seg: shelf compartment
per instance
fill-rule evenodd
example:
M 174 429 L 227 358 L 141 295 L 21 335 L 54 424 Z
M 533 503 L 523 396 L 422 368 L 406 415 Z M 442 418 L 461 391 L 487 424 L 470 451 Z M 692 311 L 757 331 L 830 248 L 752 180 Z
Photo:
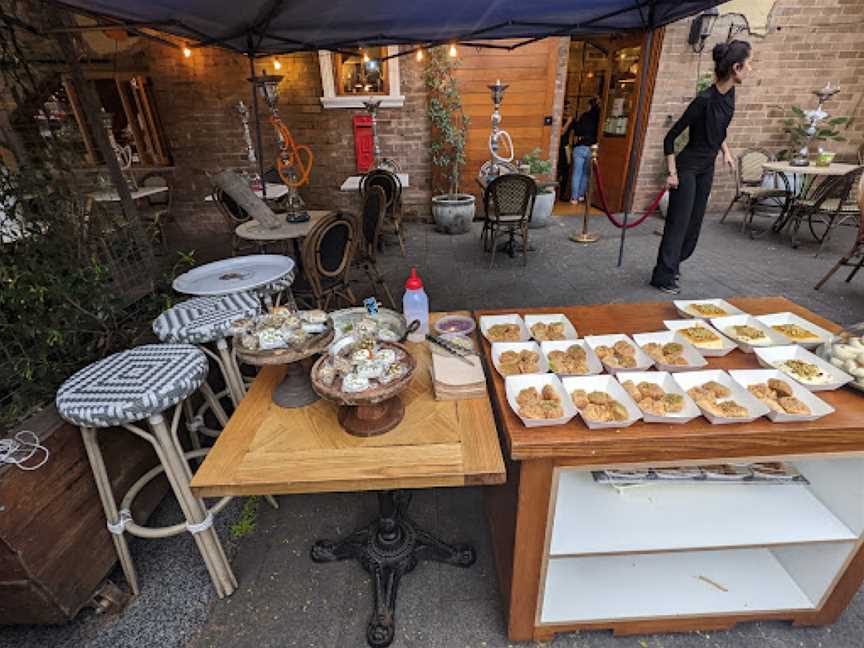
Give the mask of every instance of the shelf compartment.
M 595 483 L 589 471 L 560 469 L 549 555 L 554 557 L 599 554 L 632 553 L 825 542 L 856 541 L 857 535 L 836 516 L 803 484 L 722 484 L 667 483 L 633 487 L 620 491 L 607 484 Z
M 541 623 L 590 622 L 611 620 L 765 612 L 770 611 L 815 609 L 816 605 L 801 589 L 793 578 L 768 548 L 583 557 L 579 558 L 554 558 L 549 561 L 541 613 Z M 853 544 L 836 549 L 847 555 Z

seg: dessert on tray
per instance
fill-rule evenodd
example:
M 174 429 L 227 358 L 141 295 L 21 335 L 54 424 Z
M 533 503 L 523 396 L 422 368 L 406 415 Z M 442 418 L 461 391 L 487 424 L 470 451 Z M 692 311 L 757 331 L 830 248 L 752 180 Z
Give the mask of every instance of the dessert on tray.
M 586 352 L 584 348 L 577 344 L 573 344 L 564 351 L 557 350 L 551 351 L 547 354 L 550 368 L 554 373 L 568 374 L 573 375 L 584 375 L 589 373 L 588 361 Z
M 503 323 L 501 324 L 495 324 L 489 327 L 486 334 L 489 340 L 495 342 L 517 342 L 521 340 L 521 331 L 518 324 L 510 323 Z
M 565 416 L 560 397 L 556 389 L 551 385 L 544 385 L 539 392 L 536 387 L 529 387 L 521 390 L 517 395 L 516 400 L 519 407 L 519 415 L 526 419 L 557 419 Z
M 666 392 L 659 384 L 643 381 L 637 384 L 631 380 L 625 380 L 622 385 L 644 413 L 660 416 L 680 413 L 684 408 L 686 400 L 679 394 Z
M 325 386 L 337 389 L 343 393 L 354 395 L 386 386 L 408 375 L 412 369 L 412 364 L 403 348 L 393 343 L 379 342 L 374 337 L 368 337 L 343 346 L 337 351 L 324 359 L 317 365 L 316 379 Z
M 684 366 L 688 365 L 687 360 L 683 357 L 684 347 L 680 344 L 676 342 L 669 342 L 665 344 L 661 344 L 654 342 L 643 344 L 642 349 L 654 360 L 660 364 L 680 366 Z
M 692 387 L 686 391 L 701 409 L 715 416 L 731 418 L 745 418 L 749 416 L 748 409 L 731 399 L 731 390 L 717 381 L 709 381 L 699 386 Z
M 771 338 L 762 330 L 756 327 L 749 325 L 733 325 L 725 328 L 724 332 L 732 338 L 739 341 L 752 346 L 763 346 L 772 344 Z
M 637 367 L 636 352 L 636 348 L 631 344 L 623 340 L 620 340 L 611 347 L 606 345 L 601 345 L 595 348 L 595 353 L 605 365 L 617 369 L 632 369 Z
M 698 324 L 680 329 L 677 331 L 695 346 L 710 349 L 723 349 L 723 342 L 721 337 L 708 328 Z
M 328 331 L 328 315 L 324 311 L 318 310 L 298 311 L 294 312 L 284 307 L 276 307 L 272 312 L 253 319 L 234 321 L 235 336 L 241 349 L 253 352 L 283 349 L 300 349 L 319 335 Z
M 794 391 L 791 385 L 781 379 L 771 378 L 765 383 L 752 384 L 747 387 L 748 391 L 769 407 L 774 412 L 805 416 L 809 416 L 812 412 L 807 405 L 794 396 Z
M 831 383 L 834 378 L 815 364 L 801 359 L 790 359 L 775 363 L 774 367 L 786 373 L 801 383 L 809 385 L 823 385 Z
M 563 322 L 537 322 L 530 327 L 531 334 L 534 339 L 540 341 L 550 341 L 565 340 L 566 336 L 565 327 Z
M 574 404 L 584 418 L 596 422 L 622 422 L 628 420 L 629 414 L 626 407 L 605 391 L 595 391 L 587 392 L 581 388 L 572 392 L 571 397 Z
M 814 342 L 819 342 L 823 339 L 818 335 L 804 327 L 793 323 L 777 324 L 770 326 L 773 330 L 783 335 L 792 340 L 805 343 Z
M 499 368 L 503 376 L 512 375 L 538 373 L 539 369 L 540 355 L 536 352 L 525 349 L 519 352 L 511 350 L 505 351 L 499 356 Z
M 729 313 L 724 309 L 712 303 L 695 303 L 687 306 L 686 310 L 692 314 L 701 317 L 717 317 L 729 315 Z

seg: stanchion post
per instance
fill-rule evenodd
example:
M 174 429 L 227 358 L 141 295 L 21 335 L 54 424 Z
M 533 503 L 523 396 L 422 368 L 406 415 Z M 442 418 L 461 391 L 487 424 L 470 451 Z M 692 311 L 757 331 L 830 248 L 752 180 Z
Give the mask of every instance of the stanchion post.
M 592 243 L 598 241 L 600 237 L 599 234 L 589 233 L 589 216 L 591 207 L 593 170 L 598 158 L 598 144 L 591 145 L 591 160 L 589 164 L 587 186 L 583 214 L 582 231 L 578 234 L 570 234 L 569 239 L 576 242 L 585 243 Z

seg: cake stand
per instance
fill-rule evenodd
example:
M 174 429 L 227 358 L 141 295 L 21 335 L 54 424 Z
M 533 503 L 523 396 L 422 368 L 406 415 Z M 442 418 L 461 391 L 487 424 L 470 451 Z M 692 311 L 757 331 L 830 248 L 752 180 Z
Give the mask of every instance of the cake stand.
M 303 360 L 314 355 L 323 353 L 333 340 L 334 332 L 332 321 L 328 319 L 328 326 L 327 330 L 310 338 L 303 346 L 252 351 L 243 349 L 239 345 L 235 345 L 236 354 L 240 360 L 247 364 L 258 366 L 278 365 L 283 364 L 287 365 L 286 374 L 283 380 L 273 391 L 272 399 L 275 404 L 285 408 L 301 408 L 320 399 L 310 380 L 309 375 L 303 367 Z
M 416 361 L 408 349 L 401 344 L 390 342 L 380 342 L 379 346 L 401 351 L 404 355 L 403 361 L 408 367 L 408 371 L 401 377 L 386 385 L 382 385 L 357 393 L 347 393 L 341 390 L 342 377 L 337 377 L 330 386 L 321 382 L 319 373 L 322 365 L 327 358 L 323 356 L 317 360 L 310 373 L 312 387 L 323 398 L 337 403 L 339 407 L 337 418 L 341 426 L 350 434 L 360 437 L 368 437 L 383 434 L 395 428 L 404 418 L 405 407 L 398 395 L 409 386 L 416 367 Z

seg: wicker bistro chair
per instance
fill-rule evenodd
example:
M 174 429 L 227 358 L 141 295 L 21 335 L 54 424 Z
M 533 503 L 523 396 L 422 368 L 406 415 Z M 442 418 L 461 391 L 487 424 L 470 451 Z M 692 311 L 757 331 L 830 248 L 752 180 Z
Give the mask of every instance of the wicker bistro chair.
M 828 177 L 812 190 L 807 197 L 796 200 L 789 217 L 793 247 L 798 247 L 798 233 L 802 224 L 806 221 L 809 229 L 814 238 L 820 245 L 817 255 L 822 251 L 833 230 L 841 226 L 857 225 L 858 209 L 855 203 L 855 187 L 862 173 L 860 168 L 841 176 Z
M 377 186 L 384 191 L 386 199 L 385 219 L 381 229 L 381 236 L 378 243 L 379 249 L 383 251 L 384 235 L 392 235 L 397 238 L 402 256 L 406 257 L 403 226 L 402 185 L 397 175 L 385 169 L 373 169 L 361 177 L 360 184 L 360 197 L 364 200 L 370 188 Z
M 369 280 L 375 297 L 378 298 L 377 287 L 381 287 L 392 309 L 397 309 L 396 303 L 384 279 L 377 266 L 377 252 L 381 234 L 381 230 L 386 216 L 386 194 L 380 186 L 372 186 L 367 189 L 363 202 L 363 206 L 358 227 L 359 233 L 353 266 L 364 272 Z
M 481 242 L 485 251 L 491 251 L 490 269 L 493 268 L 496 249 L 495 245 L 497 238 L 508 237 L 506 248 L 511 257 L 516 255 L 515 240 L 517 236 L 522 239 L 523 264 L 527 264 L 528 239 L 528 228 L 538 187 L 532 177 L 521 174 L 507 174 L 496 178 L 489 183 L 483 195 L 485 216 L 481 237 Z
M 348 273 L 356 247 L 357 227 L 355 217 L 350 213 L 333 212 L 319 220 L 305 238 L 302 249 L 303 273 L 297 276 L 292 286 L 293 296 L 298 302 L 327 311 L 331 302 L 341 299 L 349 306 L 355 305 L 356 300 L 348 284 Z
M 831 277 L 842 267 L 851 267 L 852 270 L 845 280 L 848 284 L 864 265 L 864 176 L 859 176 L 858 188 L 857 204 L 858 212 L 858 232 L 854 243 L 850 251 L 839 260 L 832 268 L 815 286 L 815 290 L 819 290 L 827 281 Z
M 154 194 L 145 198 L 147 204 L 142 215 L 150 230 L 154 240 L 158 239 L 163 251 L 167 246 L 166 223 L 170 220 L 173 201 L 173 193 L 171 185 L 166 177 L 154 173 L 143 178 L 139 184 L 140 187 L 166 187 L 167 191 Z
M 774 156 L 763 149 L 748 148 L 737 157 L 736 186 L 736 193 L 720 220 L 723 224 L 734 205 L 739 202 L 743 205 L 745 213 L 741 225 L 742 230 L 748 230 L 751 237 L 754 238 L 766 232 L 769 228 L 759 228 L 753 223 L 758 209 L 766 209 L 775 212 L 776 220 L 782 220 L 788 208 L 791 196 L 788 180 L 783 174 L 765 172 L 762 164 L 775 160 Z

